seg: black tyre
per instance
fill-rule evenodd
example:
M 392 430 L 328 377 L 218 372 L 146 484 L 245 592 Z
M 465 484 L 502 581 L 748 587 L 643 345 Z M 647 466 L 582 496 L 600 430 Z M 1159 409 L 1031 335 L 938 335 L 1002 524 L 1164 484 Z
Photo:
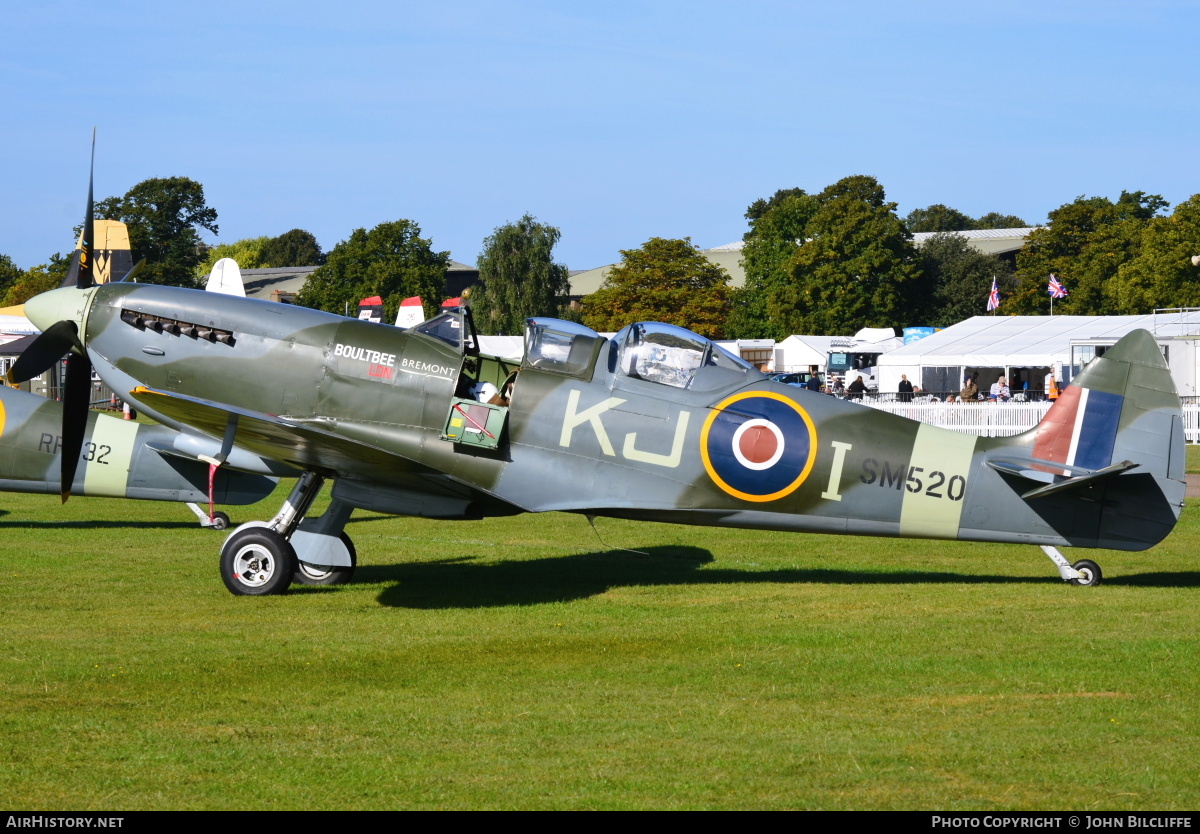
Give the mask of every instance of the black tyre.
M 227 588 L 235 595 L 264 595 L 281 594 L 286 592 L 296 571 L 296 556 L 291 544 L 269 528 L 253 527 L 234 534 L 223 548 L 220 562 L 221 576 Z
M 1102 580 L 1102 573 L 1098 565 L 1094 562 L 1090 560 L 1081 560 L 1074 563 L 1072 567 L 1083 575 L 1078 579 L 1070 580 L 1071 584 L 1083 586 L 1095 586 L 1100 584 Z
M 338 535 L 349 551 L 351 564 L 349 567 L 331 567 L 314 565 L 298 560 L 293 580 L 296 584 L 330 586 L 346 584 L 352 580 L 357 564 L 356 548 L 347 533 L 343 532 Z
M 227 514 L 217 510 L 213 515 L 209 527 L 214 530 L 223 531 L 229 528 L 231 524 L 231 520 Z

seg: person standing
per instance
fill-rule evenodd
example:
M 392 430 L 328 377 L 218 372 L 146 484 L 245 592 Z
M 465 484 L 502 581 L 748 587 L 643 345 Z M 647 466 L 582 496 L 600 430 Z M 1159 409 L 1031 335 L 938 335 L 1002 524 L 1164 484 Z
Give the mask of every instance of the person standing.
M 898 400 L 901 402 L 911 402 L 913 398 L 913 384 L 908 380 L 906 375 L 902 375 L 898 388 Z
M 1053 370 L 1046 375 L 1044 385 L 1047 399 L 1052 402 L 1056 401 L 1059 396 L 1059 388 Z

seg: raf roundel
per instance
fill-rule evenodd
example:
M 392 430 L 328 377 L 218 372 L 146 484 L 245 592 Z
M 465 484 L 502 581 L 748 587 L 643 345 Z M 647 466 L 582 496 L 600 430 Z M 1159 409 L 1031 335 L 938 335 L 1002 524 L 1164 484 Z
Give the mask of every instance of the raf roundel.
M 701 456 L 709 476 L 726 493 L 747 501 L 764 502 L 782 498 L 793 492 L 807 478 L 814 464 L 817 441 L 815 427 L 810 417 L 798 404 L 775 392 L 745 392 L 728 398 L 715 406 L 705 423 L 701 436 Z

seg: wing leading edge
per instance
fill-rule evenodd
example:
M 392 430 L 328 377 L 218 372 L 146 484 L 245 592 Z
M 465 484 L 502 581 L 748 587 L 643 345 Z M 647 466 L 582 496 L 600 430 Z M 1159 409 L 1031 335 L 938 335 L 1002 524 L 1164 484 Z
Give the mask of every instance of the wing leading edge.
M 218 439 L 231 439 L 233 444 L 256 454 L 306 470 L 317 470 L 332 476 L 351 475 L 358 478 L 376 478 L 385 481 L 398 474 L 426 474 L 434 471 L 399 454 L 359 440 L 351 439 L 327 429 L 268 414 L 170 392 L 138 387 L 131 392 L 132 397 L 154 410 Z

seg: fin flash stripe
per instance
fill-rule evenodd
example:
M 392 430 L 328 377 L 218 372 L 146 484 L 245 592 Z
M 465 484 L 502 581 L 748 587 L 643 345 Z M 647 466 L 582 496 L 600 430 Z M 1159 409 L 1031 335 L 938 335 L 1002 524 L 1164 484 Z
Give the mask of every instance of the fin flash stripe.
M 1121 395 L 1070 385 L 1040 423 L 1033 452 L 1035 458 L 1091 469 L 1101 469 L 1111 464 L 1124 399 Z

